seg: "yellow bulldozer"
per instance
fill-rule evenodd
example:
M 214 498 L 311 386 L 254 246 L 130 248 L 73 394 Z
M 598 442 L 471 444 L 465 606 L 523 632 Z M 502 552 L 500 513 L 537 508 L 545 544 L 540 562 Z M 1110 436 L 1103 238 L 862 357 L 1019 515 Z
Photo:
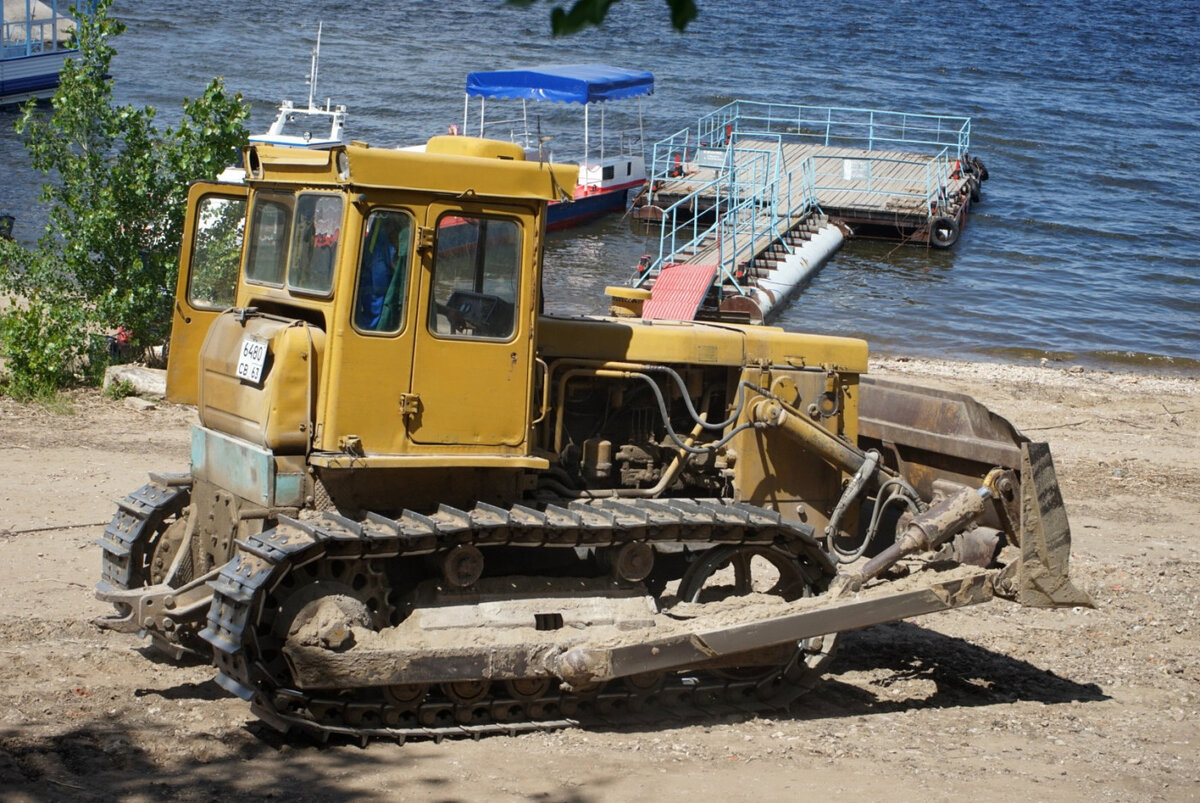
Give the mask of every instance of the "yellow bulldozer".
M 434 137 L 422 149 L 380 149 L 357 143 L 321 151 L 257 145 L 246 149 L 244 183 L 195 183 L 190 190 L 168 364 L 168 400 L 197 406 L 189 473 L 156 475 L 122 501 L 104 536 L 98 597 L 115 605 L 103 628 L 146 635 L 167 656 L 210 655 L 225 689 L 250 701 L 256 714 L 275 727 L 365 739 L 469 735 L 551 728 L 618 711 L 785 707 L 820 677 L 842 631 L 1004 597 L 1035 607 L 1089 603 L 1067 578 L 1070 535 L 1049 451 L 968 397 L 869 378 L 866 342 L 736 323 L 644 320 L 626 306 L 611 316 L 559 317 L 543 311 L 542 289 L 546 202 L 571 193 L 575 168 L 530 160 L 512 144 L 465 137 Z

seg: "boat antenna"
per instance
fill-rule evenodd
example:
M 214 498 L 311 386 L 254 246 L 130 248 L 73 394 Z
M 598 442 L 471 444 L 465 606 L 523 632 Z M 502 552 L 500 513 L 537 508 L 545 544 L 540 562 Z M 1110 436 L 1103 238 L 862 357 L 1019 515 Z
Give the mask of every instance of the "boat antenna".
M 320 44 L 323 22 L 319 20 L 316 44 L 312 52 L 312 56 L 310 70 L 310 75 L 308 81 L 310 87 L 308 105 L 309 109 L 314 108 L 314 97 L 317 80 L 319 57 Z

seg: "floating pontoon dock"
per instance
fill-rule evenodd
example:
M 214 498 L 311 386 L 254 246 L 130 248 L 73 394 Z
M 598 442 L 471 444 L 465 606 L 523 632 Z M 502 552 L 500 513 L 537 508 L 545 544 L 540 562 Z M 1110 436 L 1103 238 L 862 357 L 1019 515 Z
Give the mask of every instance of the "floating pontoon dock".
M 659 255 L 642 263 L 632 291 L 614 290 L 628 308 L 650 318 L 713 318 L 764 321 L 792 296 L 850 235 L 889 238 L 948 249 L 957 241 L 986 170 L 969 153 L 970 118 L 735 101 L 655 145 L 650 193 L 635 214 L 639 220 L 662 224 Z

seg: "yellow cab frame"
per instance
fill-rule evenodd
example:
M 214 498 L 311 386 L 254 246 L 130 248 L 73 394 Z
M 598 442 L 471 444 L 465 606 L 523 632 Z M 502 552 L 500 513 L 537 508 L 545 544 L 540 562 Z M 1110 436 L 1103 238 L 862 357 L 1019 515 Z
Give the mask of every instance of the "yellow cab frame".
M 376 149 L 357 143 L 324 151 L 256 146 L 245 151 L 245 185 L 198 182 L 190 188 L 168 366 L 168 399 L 205 406 L 199 391 L 207 332 L 226 306 L 299 320 L 324 332 L 311 402 L 312 428 L 308 462 L 326 468 L 404 467 L 465 465 L 500 468 L 544 468 L 548 462 L 531 454 L 537 316 L 546 200 L 571 194 L 577 176 L 575 167 L 525 161 L 519 145 L 466 137 L 435 137 L 421 150 Z M 377 243 L 380 220 L 389 222 L 403 293 L 385 332 L 366 327 L 360 311 L 369 245 Z M 325 257 L 318 277 L 300 275 L 296 265 L 317 265 L 311 255 L 313 238 Z

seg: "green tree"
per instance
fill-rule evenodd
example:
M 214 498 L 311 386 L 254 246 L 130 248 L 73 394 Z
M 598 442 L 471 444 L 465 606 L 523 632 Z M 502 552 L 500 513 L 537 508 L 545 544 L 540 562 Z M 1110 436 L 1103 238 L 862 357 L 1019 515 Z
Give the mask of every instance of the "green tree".
M 180 124 L 162 129 L 154 124 L 155 108 L 114 104 L 109 66 L 116 51 L 111 42 L 126 26 L 109 15 L 111 0 L 100 0 L 92 14 L 76 15 L 77 57 L 66 62 L 49 114 L 30 102 L 16 124 L 36 169 L 48 175 L 41 197 L 49 206 L 49 223 L 35 250 L 27 251 L 12 243 L 0 243 L 0 289 L 10 297 L 8 310 L 0 318 L 0 350 L 8 356 L 7 390 L 20 394 L 44 393 L 77 381 L 94 381 L 107 363 L 108 345 L 105 335 L 121 327 L 129 333 L 133 352 L 167 341 L 188 182 L 213 177 L 236 160 L 247 135 L 244 123 L 249 111 L 240 94 L 228 94 L 220 78 L 213 79 L 199 98 L 184 100 Z
M 587 27 L 601 25 L 610 7 L 620 0 L 575 0 L 568 10 L 556 5 L 551 11 L 551 31 L 554 36 L 573 34 Z M 669 12 L 672 25 L 676 30 L 681 31 L 698 16 L 698 7 L 695 0 L 664 0 Z M 535 0 L 507 0 L 508 4 L 523 7 L 532 5 Z

